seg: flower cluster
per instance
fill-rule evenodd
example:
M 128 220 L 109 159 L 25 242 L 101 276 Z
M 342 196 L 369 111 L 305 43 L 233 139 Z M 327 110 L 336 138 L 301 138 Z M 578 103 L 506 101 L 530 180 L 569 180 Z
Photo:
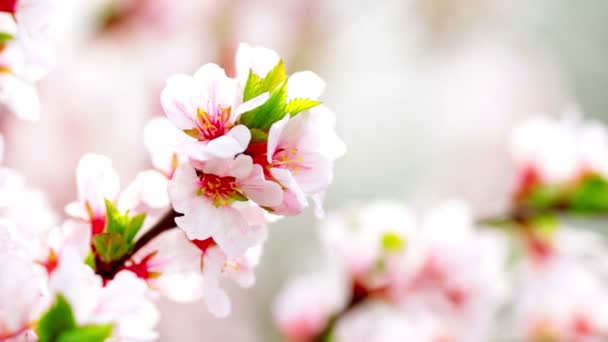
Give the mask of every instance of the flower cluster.
M 604 211 L 608 210 L 607 203 L 601 200 L 602 194 L 608 194 L 608 133 L 601 123 L 594 121 L 583 121 L 579 112 L 568 111 L 559 119 L 540 115 L 528 119 L 513 131 L 511 138 L 511 153 L 516 165 L 518 182 L 514 198 L 516 206 L 534 209 L 560 208 L 564 210 L 582 213 Z
M 355 208 L 329 218 L 320 228 L 321 238 L 331 255 L 341 261 L 343 271 L 347 276 L 340 278 L 342 292 L 338 297 L 346 298 L 337 305 L 332 301 L 317 302 L 324 297 L 316 293 L 317 301 L 314 306 L 303 307 L 296 304 L 301 295 L 290 289 L 291 284 L 275 304 L 275 316 L 282 334 L 294 341 L 311 341 L 323 334 L 330 335 L 337 341 L 401 341 L 405 339 L 424 341 L 452 340 L 457 341 L 483 341 L 487 337 L 485 328 L 505 299 L 507 244 L 503 237 L 491 230 L 483 231 L 476 230 L 468 208 L 461 202 L 448 202 L 432 211 L 418 222 L 408 208 L 397 202 L 389 201 L 377 201 L 366 206 Z M 299 284 L 300 291 L 327 291 L 328 286 L 317 286 L 310 280 L 307 285 Z M 317 324 L 304 324 L 313 321 Z
M 318 101 L 324 87 L 323 81 L 311 72 L 298 72 L 287 78 L 283 61 L 271 50 L 242 44 L 237 55 L 238 77 L 230 79 L 218 65 L 206 64 L 192 76 L 178 75 L 171 77 L 160 97 L 168 118 L 154 118 L 144 129 L 144 144 L 149 151 L 153 168 L 141 172 L 123 189 L 109 157 L 88 153 L 79 160 L 76 170 L 77 199 L 64 208 L 70 218 L 61 222 L 41 193 L 27 186 L 19 173 L 7 168 L 0 168 L 2 195 L 0 199 L 0 267 L 13 275 L 0 280 L 0 341 L 35 339 L 42 341 L 102 341 L 109 338 L 120 341 L 149 341 L 159 337 L 154 328 L 160 317 L 154 301 L 160 294 L 179 301 L 205 300 L 210 312 L 217 316 L 226 316 L 230 311 L 230 301 L 220 285 L 221 278 L 229 278 L 245 288 L 255 282 L 254 270 L 260 259 L 269 221 L 281 216 L 300 214 L 311 200 L 320 215 L 323 194 L 333 178 L 333 161 L 344 153 L 344 145 L 334 131 L 334 114 Z M 21 210 L 25 201 L 28 207 L 38 206 L 37 216 Z
M 539 255 L 538 246 L 525 239 L 508 239 L 520 236 L 519 228 L 511 227 L 508 234 L 473 222 L 471 213 L 462 202 L 449 202 L 429 212 L 418 224 L 406 206 L 390 201 L 379 201 L 330 216 L 320 228 L 321 238 L 328 252 L 328 259 L 340 262 L 334 270 L 293 278 L 275 300 L 274 319 L 280 332 L 289 341 L 430 341 L 486 341 L 501 334 L 505 326 L 511 327 L 508 337 L 518 341 L 598 341 L 608 336 L 605 304 L 608 299 L 608 268 L 602 262 L 608 255 L 608 247 L 602 237 L 591 232 L 574 230 L 565 226 L 553 226 L 553 239 L 545 244 L 544 254 Z M 528 223 L 546 231 L 547 222 Z
M 40 104 L 34 84 L 46 74 L 54 63 L 53 44 L 54 13 L 57 5 L 55 0 L 2 0 L 0 4 L 0 105 L 7 111 L 27 120 L 37 120 L 40 114 Z
M 228 77 L 222 68 L 214 64 L 203 65 L 194 75 L 175 75 L 169 79 L 161 95 L 162 105 L 169 120 L 182 133 L 174 143 L 176 154 L 175 171 L 170 173 L 169 196 L 174 210 L 184 215 L 176 218 L 177 225 L 203 253 L 203 273 L 210 278 L 205 281 L 206 293 L 218 293 L 212 297 L 204 295 L 213 313 L 226 315 L 230 308 L 224 294 L 214 287 L 219 273 L 226 273 L 243 285 L 251 283 L 249 272 L 257 254 L 261 243 L 265 240 L 268 215 L 298 215 L 311 201 L 320 214 L 323 194 L 333 177 L 333 161 L 344 153 L 344 145 L 334 132 L 334 114 L 317 100 L 325 88 L 324 82 L 311 71 L 299 72 L 287 77 L 284 63 L 273 50 L 241 44 L 237 52 L 236 62 L 238 73 L 235 79 Z

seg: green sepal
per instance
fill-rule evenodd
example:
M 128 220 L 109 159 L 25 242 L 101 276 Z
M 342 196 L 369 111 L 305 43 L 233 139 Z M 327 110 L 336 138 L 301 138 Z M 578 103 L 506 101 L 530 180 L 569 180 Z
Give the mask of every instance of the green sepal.
M 58 339 L 63 332 L 76 328 L 76 323 L 72 309 L 66 298 L 59 293 L 56 297 L 55 303 L 41 316 L 36 326 L 36 333 L 40 342 L 53 342 L 58 341 Z
M 146 215 L 142 214 L 134 216 L 130 216 L 128 210 L 122 215 L 111 201 L 106 200 L 106 216 L 107 220 L 104 232 L 98 235 L 93 238 L 93 243 L 96 253 L 104 263 L 109 263 L 113 261 L 118 260 L 131 251 L 133 247 L 135 237 L 143 225 Z
M 132 246 L 121 234 L 114 232 L 105 232 L 98 235 L 93 238 L 93 244 L 95 247 L 96 252 L 103 263 L 110 263 L 120 259 L 131 251 Z

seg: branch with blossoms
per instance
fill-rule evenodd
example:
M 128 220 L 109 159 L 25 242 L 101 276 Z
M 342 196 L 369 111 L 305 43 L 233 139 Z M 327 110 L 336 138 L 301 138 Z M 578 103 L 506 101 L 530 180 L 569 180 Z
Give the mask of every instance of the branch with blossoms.
M 3 197 L 0 201 L 0 270 L 13 276 L 0 279 L 0 341 L 30 340 L 53 341 L 155 340 L 158 336 L 154 328 L 160 316 L 155 303 L 158 293 L 178 301 L 190 301 L 203 298 L 210 312 L 219 318 L 230 314 L 230 300 L 220 284 L 227 277 L 245 288 L 255 283 L 255 271 L 268 233 L 267 223 L 280 217 L 297 215 L 310 205 L 320 217 L 324 192 L 333 180 L 333 162 L 345 153 L 345 146 L 335 132 L 335 114 L 319 101 L 326 83 L 310 70 L 287 75 L 284 61 L 273 50 L 241 44 L 236 55 L 237 77 L 228 77 L 222 68 L 214 64 L 203 65 L 192 75 L 180 74 L 169 77 L 161 94 L 161 101 L 166 117 L 152 119 L 144 130 L 144 142 L 155 168 L 140 172 L 123 190 L 109 157 L 88 153 L 79 160 L 76 172 L 78 198 L 64 208 L 70 218 L 62 221 L 49 207 L 45 195 L 29 186 L 17 172 L 7 168 L 0 172 Z M 13 27 L 0 26 L 0 75 L 14 81 L 38 67 L 26 63 L 23 72 L 8 62 L 13 50 L 28 58 L 30 34 L 45 42 L 45 35 L 31 27 L 30 12 L 46 13 L 43 0 L 19 1 L 0 1 L 0 13 Z M 0 102 L 20 117 L 34 118 L 38 115 L 37 98 L 26 98 L 2 81 Z M 34 205 L 33 195 L 41 204 L 35 215 L 26 215 L 16 209 L 22 200 Z
M 331 215 L 321 225 L 319 232 L 330 266 L 291 279 L 276 299 L 274 306 L 274 322 L 286 341 L 348 342 L 437 341 L 487 341 L 496 338 L 518 341 L 599 341 L 608 339 L 608 324 L 605 307 L 608 302 L 608 268 L 605 263 L 608 253 L 608 241 L 600 234 L 581 227 L 573 228 L 567 218 L 591 220 L 605 218 L 608 208 L 608 131 L 602 123 L 582 120 L 579 115 L 566 114 L 560 120 L 541 115 L 530 118 L 513 131 L 510 143 L 517 178 L 510 203 L 504 214 L 475 220 L 470 208 L 463 201 L 449 201 L 431 210 L 419 218 L 401 202 L 378 200 Z

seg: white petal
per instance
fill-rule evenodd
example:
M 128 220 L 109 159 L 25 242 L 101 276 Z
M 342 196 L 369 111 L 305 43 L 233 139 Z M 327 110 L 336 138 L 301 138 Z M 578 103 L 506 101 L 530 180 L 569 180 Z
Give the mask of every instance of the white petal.
M 196 84 L 193 77 L 187 75 L 179 74 L 170 77 L 161 93 L 161 103 L 166 115 L 176 127 L 183 130 L 195 127 L 195 118 L 197 107 L 192 98 L 192 93 L 196 88 Z
M 251 70 L 260 77 L 265 77 L 269 71 L 277 65 L 280 60 L 280 56 L 273 50 L 258 46 L 253 47 L 245 43 L 241 43 L 236 54 L 236 68 L 239 81 L 244 85 L 248 77 L 249 71 Z
M 213 236 L 214 239 L 224 252 L 230 257 L 236 257 L 241 256 L 245 253 L 247 249 L 258 243 L 265 235 L 262 227 L 256 226 L 250 226 L 241 213 L 237 209 L 230 207 L 217 208 L 221 216 L 221 226 Z
M 284 186 L 288 189 L 284 190 L 283 201 L 280 206 L 272 207 L 275 214 L 286 215 L 296 215 L 302 212 L 302 211 L 308 204 L 304 193 L 288 170 L 276 168 L 271 169 L 272 175 Z
M 255 164 L 249 176 L 243 181 L 239 182 L 239 186 L 248 198 L 261 206 L 270 207 L 279 205 L 282 201 L 283 192 L 279 184 L 275 183 L 276 182 L 266 180 L 261 165 Z
M 191 200 L 186 204 L 188 208 L 184 215 L 175 219 L 175 221 L 180 229 L 184 231 L 190 240 L 204 240 L 213 236 L 224 229 L 225 223 L 222 214 L 223 208 L 216 208 L 206 199 L 202 197 L 198 197 Z
M 310 71 L 304 71 L 302 72 L 297 72 L 290 76 L 288 81 L 287 90 L 288 101 L 295 98 L 301 98 L 317 100 L 325 90 L 325 82 L 316 74 Z
M 9 74 L 0 75 L 0 104 L 4 105 L 9 111 L 21 119 L 32 121 L 38 120 L 40 116 L 40 103 L 36 89 L 33 85 L 21 79 Z
M 251 133 L 247 127 L 243 125 L 237 125 L 224 135 L 207 142 L 208 141 L 194 141 L 183 145 L 185 149 L 185 153 L 191 158 L 198 161 L 206 161 L 215 158 L 221 158 L 225 159 L 232 158 L 238 154 L 244 152 L 247 147 L 251 137 Z
M 243 103 L 237 107 L 235 121 L 242 114 L 249 111 L 254 109 L 262 105 L 267 101 L 269 97 L 269 94 L 270 93 L 266 92 L 248 101 Z
M 269 130 L 267 146 L 267 158 L 268 162 L 272 162 L 272 159 L 277 148 L 279 144 L 284 130 L 288 123 L 291 115 L 287 114 L 280 120 L 274 123 Z
M 194 168 L 186 164 L 182 164 L 177 168 L 173 178 L 168 185 L 168 194 L 174 209 L 179 212 L 183 212 L 188 209 L 190 200 L 197 197 L 197 185 L 199 181 Z

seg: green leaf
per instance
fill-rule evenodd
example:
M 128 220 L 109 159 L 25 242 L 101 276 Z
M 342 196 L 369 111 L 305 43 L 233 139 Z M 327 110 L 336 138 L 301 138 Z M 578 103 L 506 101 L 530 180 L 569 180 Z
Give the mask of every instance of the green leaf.
M 267 92 L 269 93 L 269 98 L 264 104 L 241 115 L 240 122 L 251 129 L 259 129 L 263 131 L 267 131 L 273 123 L 283 118 L 286 114 L 287 86 L 287 77 L 284 64 L 282 59 L 263 79 L 251 70 L 247 82 L 245 86 L 243 98 L 247 101 L 260 95 Z
M 0 44 L 14 39 L 14 36 L 8 33 L 4 32 L 0 32 Z
M 261 78 L 257 75 L 250 69 L 247 81 L 244 90 L 243 98 L 243 102 L 248 101 L 263 93 L 262 86 L 262 82 Z
M 110 263 L 120 259 L 132 250 L 132 244 L 126 240 L 124 236 L 116 232 L 105 232 L 98 235 L 93 238 L 93 243 L 97 254 L 104 263 Z
M 388 232 L 383 235 L 381 240 L 382 248 L 385 252 L 394 253 L 401 252 L 405 250 L 406 243 L 397 233 Z
M 116 209 L 111 201 L 106 200 L 106 208 L 107 220 L 105 232 L 112 233 L 117 233 L 124 237 L 126 242 L 132 243 L 143 224 L 146 216 L 145 214 L 141 214 L 131 217 L 129 215 L 129 210 L 122 214 Z
M 57 340 L 57 342 L 103 342 L 111 336 L 113 328 L 112 324 L 107 324 L 105 325 L 84 325 L 71 330 L 65 332 L 61 334 Z
M 576 213 L 596 213 L 608 211 L 608 181 L 599 175 L 594 175 L 586 178 L 580 183 L 574 191 L 570 200 L 570 210 Z
M 55 342 L 62 333 L 75 328 L 76 324 L 71 306 L 62 295 L 58 294 L 54 304 L 42 315 L 37 324 L 36 331 L 40 342 Z
M 292 117 L 303 111 L 317 106 L 322 103 L 319 101 L 303 98 L 297 98 L 288 102 L 285 108 L 285 112 L 290 114 Z
M 276 66 L 268 72 L 264 78 L 261 78 L 250 69 L 247 82 L 245 86 L 243 100 L 247 101 L 256 97 L 266 92 L 270 92 L 276 88 L 282 83 L 286 81 L 287 77 L 285 67 L 283 60 L 280 60 Z
M 240 116 L 240 122 L 251 129 L 257 128 L 266 131 L 272 126 L 272 124 L 281 119 L 285 116 L 285 104 L 287 97 L 287 82 L 284 82 L 270 93 L 268 100 L 262 105 Z

